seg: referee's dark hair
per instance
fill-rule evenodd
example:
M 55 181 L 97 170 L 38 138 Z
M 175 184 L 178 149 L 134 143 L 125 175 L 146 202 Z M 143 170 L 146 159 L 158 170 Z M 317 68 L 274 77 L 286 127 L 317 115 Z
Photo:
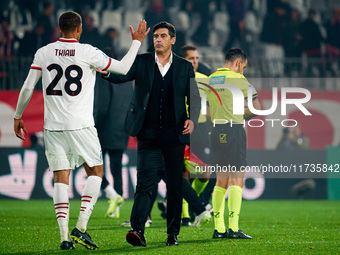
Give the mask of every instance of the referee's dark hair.
M 242 50 L 238 48 L 233 48 L 227 51 L 226 56 L 225 55 L 226 62 L 231 62 L 232 64 L 235 60 L 240 59 L 242 60 L 242 64 L 246 59 L 247 61 L 247 56 L 245 52 Z
M 73 11 L 66 11 L 68 12 L 64 12 L 59 18 L 59 26 L 62 32 L 64 33 L 68 33 L 74 31 L 77 27 L 81 25 L 82 21 L 81 16 L 77 13 Z
M 184 58 L 187 56 L 187 51 L 193 50 L 197 50 L 197 48 L 191 45 L 185 45 L 181 47 L 180 50 L 180 56 Z
M 158 23 L 153 27 L 153 33 L 157 30 L 163 28 L 169 29 L 168 30 L 169 34 L 171 38 L 176 37 L 176 31 L 175 27 L 171 24 L 167 22 L 163 21 L 162 21 Z

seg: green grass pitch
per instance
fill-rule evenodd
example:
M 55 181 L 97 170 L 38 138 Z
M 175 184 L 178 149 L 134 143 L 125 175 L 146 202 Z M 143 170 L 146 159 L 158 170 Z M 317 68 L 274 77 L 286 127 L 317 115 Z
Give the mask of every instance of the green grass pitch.
M 107 208 L 107 200 L 102 199 L 98 200 L 89 223 L 87 231 L 101 249 L 94 251 L 88 251 L 83 246 L 75 244 L 77 250 L 69 251 L 60 250 L 59 230 L 56 221 L 52 199 L 50 200 L 33 200 L 29 201 L 7 200 L 0 200 L 0 254 L 54 254 L 58 253 L 71 254 L 189 254 L 304 254 L 340 254 L 340 201 L 308 201 L 304 200 L 286 201 L 275 200 L 271 201 L 258 200 L 254 201 L 243 201 L 240 219 L 240 228 L 246 233 L 253 236 L 253 240 L 232 240 L 228 239 L 218 240 L 212 240 L 214 224 L 210 222 L 199 227 L 182 227 L 178 238 L 180 246 L 172 247 L 166 247 L 166 222 L 160 216 L 160 212 L 155 205 L 152 214 L 153 223 L 150 228 L 146 228 L 146 235 L 147 247 L 134 247 L 128 244 L 125 240 L 126 233 L 129 229 L 120 226 L 121 222 L 129 219 L 132 203 L 130 199 L 121 206 L 121 219 L 103 218 Z M 75 226 L 80 205 L 80 200 L 71 200 L 70 231 Z

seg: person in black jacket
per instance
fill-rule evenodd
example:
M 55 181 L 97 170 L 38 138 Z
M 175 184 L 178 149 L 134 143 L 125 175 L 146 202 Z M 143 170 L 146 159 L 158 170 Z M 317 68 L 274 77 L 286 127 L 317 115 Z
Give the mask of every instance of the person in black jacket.
M 315 22 L 316 16 L 316 11 L 312 8 L 308 13 L 308 17 L 301 25 L 300 29 L 300 33 L 302 38 L 301 42 L 301 46 L 302 50 L 306 55 L 308 59 L 307 76 L 309 77 L 313 76 L 313 67 L 316 62 L 316 66 L 319 70 L 319 75 L 324 76 L 324 70 L 322 62 L 323 54 L 321 48 L 321 43 L 325 41 L 320 30 L 319 25 Z
M 124 125 L 126 113 L 133 93 L 133 89 L 132 82 L 128 82 L 122 86 L 123 85 L 109 83 L 108 81 L 98 78 L 95 87 L 94 112 L 94 118 L 99 140 L 102 148 L 103 158 L 107 155 L 109 156 L 110 164 L 110 168 L 114 183 L 114 187 L 109 183 L 105 175 L 105 169 L 104 172 L 104 176 L 102 181 L 101 188 L 104 192 L 109 204 L 105 217 L 111 217 L 120 218 L 119 206 L 124 200 L 122 197 L 123 190 L 122 185 L 122 159 L 123 153 L 127 146 L 129 136 L 124 131 Z M 113 48 L 105 48 L 104 53 L 111 57 L 116 57 Z M 104 169 L 107 168 L 104 159 Z
M 157 178 L 157 173 L 164 163 L 165 168 L 167 191 L 167 245 L 178 245 L 177 236 L 180 230 L 182 203 L 182 173 L 185 144 L 189 144 L 189 136 L 198 120 L 200 109 L 200 98 L 192 65 L 190 62 L 178 56 L 172 52 L 172 46 L 176 40 L 176 31 L 173 25 L 163 21 L 153 26 L 153 39 L 155 52 L 138 55 L 128 74 L 124 76 L 112 74 L 104 77 L 112 82 L 120 83 L 135 79 L 135 89 L 126 118 L 125 131 L 132 136 L 137 136 L 138 145 L 137 154 L 137 184 L 131 216 L 131 223 L 132 229 L 126 235 L 126 241 L 135 246 L 146 246 L 144 235 L 144 228 L 148 215 L 148 211 L 151 201 L 151 191 Z M 188 117 L 186 109 L 186 102 L 189 107 L 190 118 Z

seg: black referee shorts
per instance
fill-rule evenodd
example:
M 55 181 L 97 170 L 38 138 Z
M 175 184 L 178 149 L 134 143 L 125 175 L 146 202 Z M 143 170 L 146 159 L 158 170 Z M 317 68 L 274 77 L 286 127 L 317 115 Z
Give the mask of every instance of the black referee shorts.
M 212 129 L 211 140 L 211 148 L 212 160 L 216 166 L 225 167 L 229 166 L 239 171 L 243 167 L 247 166 L 246 151 L 246 134 L 244 129 L 243 124 L 235 124 L 234 122 L 232 126 L 228 123 L 226 124 L 218 124 Z

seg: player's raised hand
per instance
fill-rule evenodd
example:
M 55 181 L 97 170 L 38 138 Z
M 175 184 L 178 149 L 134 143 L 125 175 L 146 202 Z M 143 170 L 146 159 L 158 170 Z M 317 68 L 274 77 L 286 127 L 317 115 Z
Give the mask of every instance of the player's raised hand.
M 23 140 L 25 140 L 24 134 L 27 134 L 28 133 L 25 127 L 24 123 L 22 119 L 14 119 L 14 131 L 17 137 Z
M 140 42 L 144 42 L 143 41 L 148 33 L 149 33 L 150 29 L 149 27 L 147 30 L 147 24 L 145 20 L 140 20 L 138 27 L 136 31 L 135 32 L 133 28 L 130 24 L 129 26 L 132 38 L 132 40 L 139 40 Z

